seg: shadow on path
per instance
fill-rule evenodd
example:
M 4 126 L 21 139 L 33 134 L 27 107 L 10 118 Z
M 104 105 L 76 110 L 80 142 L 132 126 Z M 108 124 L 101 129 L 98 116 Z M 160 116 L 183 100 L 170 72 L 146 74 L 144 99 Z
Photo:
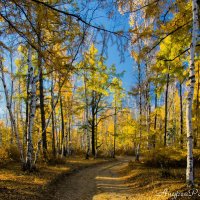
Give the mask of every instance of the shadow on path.
M 120 176 L 119 172 L 127 165 L 129 159 L 122 159 L 122 157 L 119 161 L 115 161 L 112 163 L 107 163 L 98 166 L 87 168 L 67 177 L 59 184 L 52 200 L 108 200 L 117 200 L 130 199 L 130 191 L 128 187 L 125 183 L 125 178 L 127 177 Z

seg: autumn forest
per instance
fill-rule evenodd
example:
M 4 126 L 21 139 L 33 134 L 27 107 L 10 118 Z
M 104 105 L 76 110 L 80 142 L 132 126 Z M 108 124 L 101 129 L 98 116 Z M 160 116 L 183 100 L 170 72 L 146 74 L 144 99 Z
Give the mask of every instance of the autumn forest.
M 102 200 L 111 199 L 115 200 L 132 199 L 142 200 L 191 199 L 200 199 L 200 65 L 199 48 L 200 2 L 195 0 L 61 0 L 0 0 L 0 199 L 35 199 Z

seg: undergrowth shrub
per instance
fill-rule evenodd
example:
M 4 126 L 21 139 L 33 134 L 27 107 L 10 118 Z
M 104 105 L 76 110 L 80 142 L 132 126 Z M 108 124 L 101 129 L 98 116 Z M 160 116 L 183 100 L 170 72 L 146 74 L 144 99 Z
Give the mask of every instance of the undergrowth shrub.
M 6 149 L 1 147 L 0 150 L 0 164 L 1 164 L 5 163 L 8 159 L 8 155 Z
M 135 152 L 133 148 L 118 148 L 120 149 L 116 149 L 115 153 L 116 151 L 116 155 L 121 155 L 124 156 L 122 155 L 131 156 L 135 156 Z
M 133 168 L 134 170 L 134 163 L 131 159 L 128 163 L 128 168 L 132 170 Z
M 200 166 L 200 149 L 195 149 L 193 150 L 194 162 L 194 166 L 196 166 L 196 165 Z
M 13 161 L 18 161 L 16 162 L 20 161 L 20 155 L 19 151 L 17 147 L 13 145 L 8 146 L 6 149 L 5 149 L 7 153 L 8 159 L 12 160 Z
M 61 158 L 62 157 L 58 156 L 55 157 L 52 156 L 48 158 L 48 162 L 46 162 L 50 165 L 61 165 L 66 164 L 66 158 L 65 157 Z
M 177 167 L 185 167 L 186 165 L 186 151 L 182 150 L 178 150 L 173 148 L 168 148 L 161 148 L 148 151 L 143 154 L 144 156 L 145 154 L 144 163 L 147 166 L 154 167 L 158 167 L 164 169 L 166 169 L 170 167 L 176 168 Z
M 0 164 L 3 164 L 9 161 L 15 161 L 19 162 L 20 160 L 20 154 L 17 147 L 14 145 L 8 145 L 10 146 L 5 146 L 0 148 Z
M 144 158 L 144 163 L 146 166 L 153 167 L 158 167 L 163 169 L 170 168 L 175 168 L 184 167 L 185 169 L 187 162 L 187 150 L 185 149 L 177 149 L 169 147 L 165 147 L 167 148 L 162 148 L 154 149 L 149 151 L 143 152 Z M 200 149 L 195 149 L 193 150 L 194 162 L 194 166 L 199 166 L 200 164 Z

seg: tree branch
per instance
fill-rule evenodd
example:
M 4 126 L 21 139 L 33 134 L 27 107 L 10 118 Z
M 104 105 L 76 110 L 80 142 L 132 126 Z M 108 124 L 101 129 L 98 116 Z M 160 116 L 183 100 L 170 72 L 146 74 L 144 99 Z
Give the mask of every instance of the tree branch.
M 161 59 L 157 58 L 160 60 L 167 61 L 165 62 L 169 61 L 173 61 L 177 58 L 184 54 L 185 53 L 191 49 L 189 48 L 186 49 L 173 58 L 171 59 Z M 199 46 L 200 46 L 200 44 L 197 44 L 196 47 Z
M 40 4 L 52 10 L 68 16 L 70 16 L 74 18 L 78 21 L 82 22 L 82 23 L 87 25 L 93 28 L 99 30 L 97 31 L 102 31 L 110 33 L 118 36 L 123 37 L 127 39 L 130 39 L 127 36 L 123 35 L 121 31 L 112 31 L 96 25 L 94 25 L 89 22 L 88 22 L 82 18 L 82 17 L 77 14 L 69 13 L 69 12 L 58 9 L 47 3 L 39 1 L 40 0 L 30 0 L 36 3 Z
M 172 31 L 166 34 L 166 36 L 165 36 L 158 41 L 147 53 L 148 54 L 154 49 L 165 39 L 169 36 L 173 34 L 177 31 L 184 27 L 186 25 L 190 23 L 191 21 L 192 20 L 189 21 L 186 23 L 178 27 Z
M 159 2 L 161 0 L 155 0 L 155 1 L 148 4 L 146 4 L 143 6 L 142 6 L 139 8 L 132 11 L 130 11 L 124 12 L 124 14 L 137 12 L 149 6 Z

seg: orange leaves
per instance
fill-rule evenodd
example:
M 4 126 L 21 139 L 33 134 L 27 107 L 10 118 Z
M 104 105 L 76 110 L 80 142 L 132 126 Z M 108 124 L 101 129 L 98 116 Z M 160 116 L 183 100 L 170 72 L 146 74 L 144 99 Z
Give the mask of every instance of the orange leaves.
M 133 51 L 131 51 L 131 55 L 134 59 L 134 60 L 138 61 L 139 59 L 139 54 L 137 52 Z

